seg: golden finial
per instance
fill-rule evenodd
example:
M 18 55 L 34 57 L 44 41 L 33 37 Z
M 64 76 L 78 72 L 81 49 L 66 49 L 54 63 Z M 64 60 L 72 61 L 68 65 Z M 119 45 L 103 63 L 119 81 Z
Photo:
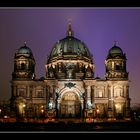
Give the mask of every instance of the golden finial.
M 73 36 L 73 33 L 71 25 L 71 19 L 68 20 L 68 25 L 67 36 Z
M 116 46 L 117 42 L 118 41 L 114 41 L 114 46 Z
M 24 43 L 24 46 L 26 46 L 26 40 Z

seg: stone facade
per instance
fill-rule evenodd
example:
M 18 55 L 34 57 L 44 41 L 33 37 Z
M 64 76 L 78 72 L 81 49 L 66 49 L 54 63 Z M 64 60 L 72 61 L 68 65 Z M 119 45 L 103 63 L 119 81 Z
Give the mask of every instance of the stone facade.
M 15 54 L 14 65 L 14 72 L 12 73 L 11 92 L 12 90 L 11 101 L 12 108 L 18 116 L 25 117 L 38 118 L 42 117 L 49 118 L 47 117 L 60 118 L 83 118 L 118 119 L 116 118 L 126 119 L 130 118 L 130 107 L 129 88 L 129 84 L 128 73 L 126 69 L 126 57 L 121 48 L 115 45 L 109 50 L 105 63 L 106 71 L 105 78 L 94 77 L 94 71 L 95 65 L 94 65 L 92 56 L 85 44 L 78 39 L 74 37 L 72 29 L 70 23 L 69 25 L 67 35 L 64 39 L 59 40 L 53 47 L 49 57 L 45 66 L 46 68 L 46 77 L 44 78 L 36 79 L 35 74 L 35 60 L 32 53 L 31 49 L 24 44 Z

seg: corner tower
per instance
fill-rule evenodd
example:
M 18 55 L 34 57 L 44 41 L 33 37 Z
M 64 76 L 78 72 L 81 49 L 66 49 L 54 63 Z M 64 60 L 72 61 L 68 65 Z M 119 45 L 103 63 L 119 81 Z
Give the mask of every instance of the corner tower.
M 14 72 L 12 74 L 12 79 L 14 80 L 19 79 L 17 80 L 22 79 L 27 79 L 27 80 L 29 79 L 30 80 L 35 78 L 35 62 L 32 52 L 30 48 L 26 46 L 26 44 L 25 42 L 23 47 L 22 45 L 18 50 L 16 54 L 15 52 L 14 63 Z
M 25 42 L 23 47 L 22 45 L 15 54 L 14 61 L 14 71 L 12 74 L 11 89 L 12 87 L 11 106 L 11 110 L 15 112 L 18 117 L 23 117 L 25 114 L 25 108 L 26 108 L 29 101 L 28 102 L 29 98 L 31 101 L 30 97 L 32 97 L 32 88 L 33 82 L 35 78 L 35 61 L 33 55 L 33 54 L 30 48 L 26 46 L 26 44 Z
M 116 42 L 113 47 L 109 50 L 107 57 L 105 61 L 106 70 L 106 74 L 105 74 L 107 79 L 128 79 L 128 73 L 126 69 L 126 57 L 121 48 L 117 46 L 116 47 Z
M 129 89 L 129 84 L 128 73 L 126 69 L 126 56 L 125 54 L 120 47 L 116 46 L 116 42 L 113 47 L 109 50 L 106 60 L 105 59 L 106 72 L 105 77 L 106 75 L 106 80 L 108 84 L 108 98 L 109 96 L 108 105 L 108 117 L 122 118 L 127 119 L 125 118 L 130 118 L 130 106 Z

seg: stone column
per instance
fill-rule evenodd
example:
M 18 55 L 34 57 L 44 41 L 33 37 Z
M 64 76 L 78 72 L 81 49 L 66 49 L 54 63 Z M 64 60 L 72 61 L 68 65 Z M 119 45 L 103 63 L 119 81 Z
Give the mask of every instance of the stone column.
M 33 86 L 33 91 L 31 97 L 37 96 L 36 95 L 36 89 L 35 88 L 37 87 Z
M 87 86 L 87 100 L 86 101 L 91 103 L 91 86 Z
M 30 96 L 30 86 L 25 87 L 27 88 L 27 90 L 26 97 L 29 98 Z
M 114 93 L 113 86 L 110 87 L 110 92 L 111 98 L 114 97 Z
M 84 117 L 84 111 L 85 113 L 84 106 L 84 99 L 81 99 L 81 110 L 80 114 L 81 112 L 81 117 Z
M 91 86 L 87 86 L 87 100 L 90 100 L 91 102 Z
M 123 86 L 123 97 L 127 98 L 126 97 L 126 86 Z
M 84 108 L 84 100 L 82 98 L 81 103 L 81 110 L 85 109 Z
M 52 97 L 54 101 L 56 99 L 55 90 L 55 85 L 53 85 L 52 90 Z
M 126 98 L 129 98 L 129 86 L 126 86 Z
M 114 107 L 113 103 L 114 105 L 113 94 L 113 87 L 112 86 L 108 86 L 108 116 L 109 118 L 113 118 L 113 105 Z
M 94 86 L 91 86 L 91 99 L 93 103 L 94 101 L 95 96 L 94 93 Z
M 57 102 L 57 115 L 59 118 L 60 114 L 60 99 L 58 99 Z
M 98 97 L 95 95 L 97 95 L 96 90 L 97 92 L 96 88 L 98 87 L 94 86 L 94 98 Z
M 60 109 L 60 100 L 57 100 L 57 109 Z
M 17 86 L 14 85 L 13 88 L 13 95 L 16 96 L 17 96 Z
M 111 96 L 111 88 L 112 87 L 108 86 L 108 97 L 110 100 Z
M 43 87 L 44 90 L 43 93 L 44 96 L 42 96 L 46 98 L 46 87 Z

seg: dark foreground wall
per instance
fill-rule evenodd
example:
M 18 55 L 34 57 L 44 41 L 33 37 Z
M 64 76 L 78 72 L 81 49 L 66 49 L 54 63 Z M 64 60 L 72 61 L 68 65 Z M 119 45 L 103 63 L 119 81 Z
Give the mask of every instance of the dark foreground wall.
M 118 133 L 119 131 L 124 132 L 128 131 L 131 132 L 140 131 L 140 121 L 131 121 L 129 122 L 105 122 L 99 123 L 101 122 L 93 123 L 74 123 L 70 122 L 66 123 L 62 122 L 56 123 L 51 122 L 47 123 L 24 123 L 20 122 L 12 123 L 0 123 L 0 132 L 8 131 L 10 132 L 14 132 L 18 131 L 23 132 L 34 132 L 32 131 L 38 132 L 36 131 L 42 132 L 40 131 L 47 132 L 66 132 L 70 131 L 70 132 L 74 131 L 75 132 L 81 131 L 90 132 L 110 132 L 110 131 L 113 132 L 117 131 Z

